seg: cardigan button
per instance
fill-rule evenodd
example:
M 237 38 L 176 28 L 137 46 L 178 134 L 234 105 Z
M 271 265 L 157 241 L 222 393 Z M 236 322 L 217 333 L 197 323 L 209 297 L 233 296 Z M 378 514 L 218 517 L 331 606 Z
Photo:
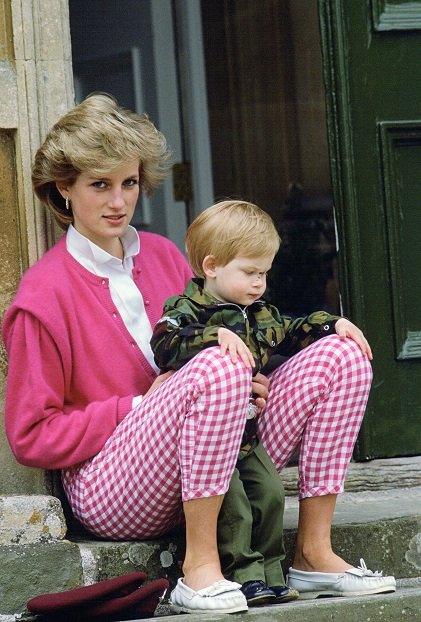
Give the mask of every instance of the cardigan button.
M 150 304 L 150 301 L 149 300 L 145 300 L 144 303 L 146 306 Z
M 101 282 L 102 285 L 106 285 L 106 281 L 104 278 Z
M 112 312 L 114 313 L 112 314 L 114 318 L 117 318 L 117 313 L 116 312 Z

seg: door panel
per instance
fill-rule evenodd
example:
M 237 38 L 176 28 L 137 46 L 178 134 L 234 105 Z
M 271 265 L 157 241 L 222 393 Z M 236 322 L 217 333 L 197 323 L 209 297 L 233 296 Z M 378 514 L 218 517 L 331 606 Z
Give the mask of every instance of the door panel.
M 419 256 L 417 261 L 414 252 L 420 245 L 419 238 L 421 230 L 420 190 L 419 177 L 421 169 L 421 125 L 410 123 L 379 123 L 381 146 L 381 153 L 384 189 L 384 199 L 386 212 L 387 248 L 390 264 L 391 298 L 394 327 L 395 355 L 398 360 L 421 359 L 421 290 L 419 270 Z
M 420 207 L 421 185 L 420 53 L 421 45 L 421 3 L 378 0 L 357 3 L 344 0 L 320 0 L 319 4 L 328 115 L 328 128 L 335 202 L 339 233 L 339 256 L 345 314 L 363 328 L 374 350 L 374 381 L 364 424 L 356 448 L 356 459 L 421 454 L 421 282 L 419 275 L 421 264 L 421 212 Z

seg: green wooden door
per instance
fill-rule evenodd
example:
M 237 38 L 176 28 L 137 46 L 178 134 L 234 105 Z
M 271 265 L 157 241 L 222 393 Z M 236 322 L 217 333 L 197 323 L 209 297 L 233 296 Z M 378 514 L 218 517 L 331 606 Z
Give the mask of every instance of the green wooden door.
M 421 454 L 421 1 L 388 0 L 319 0 L 319 9 L 327 103 L 331 166 L 338 231 L 344 313 L 364 329 L 374 351 L 374 381 L 364 424 L 357 444 L 355 457 L 361 460 L 377 457 Z

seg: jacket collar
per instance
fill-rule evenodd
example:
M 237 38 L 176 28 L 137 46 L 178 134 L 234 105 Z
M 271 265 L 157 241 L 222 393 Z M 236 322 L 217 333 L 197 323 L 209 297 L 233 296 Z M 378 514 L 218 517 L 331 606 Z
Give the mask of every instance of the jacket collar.
M 260 308 L 264 303 L 262 299 L 255 301 L 250 305 L 246 306 L 242 306 L 231 302 L 222 302 L 216 298 L 204 289 L 204 278 L 194 277 L 188 283 L 184 292 L 185 296 L 197 303 L 205 307 L 211 308 L 222 307 L 233 307 L 244 310 L 246 309 L 257 310 L 256 308 Z

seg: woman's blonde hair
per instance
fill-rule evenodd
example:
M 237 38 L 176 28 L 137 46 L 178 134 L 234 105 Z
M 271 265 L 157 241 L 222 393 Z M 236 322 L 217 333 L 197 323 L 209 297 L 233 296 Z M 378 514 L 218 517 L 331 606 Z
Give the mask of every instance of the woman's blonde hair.
M 157 129 L 146 114 L 138 114 L 119 106 L 117 101 L 108 93 L 94 93 L 62 117 L 52 128 L 36 154 L 32 171 L 32 180 L 34 191 L 43 204 L 48 208 L 61 228 L 66 230 L 72 221 L 72 214 L 66 209 L 65 201 L 56 188 L 56 182 L 71 186 L 82 172 L 88 173 L 94 176 L 101 176 L 132 160 L 139 160 L 140 186 L 150 195 L 161 182 L 170 168 L 170 154 L 165 138 Z
M 198 276 L 204 278 L 204 274 L 202 265 L 205 257 L 211 255 L 215 257 L 217 265 L 224 266 L 237 256 L 248 257 L 259 257 L 267 255 L 276 255 L 281 241 L 272 219 L 268 214 L 254 204 L 245 201 L 233 200 L 227 200 L 219 202 L 200 213 L 190 225 L 186 234 L 185 243 L 189 261 L 193 272 Z

